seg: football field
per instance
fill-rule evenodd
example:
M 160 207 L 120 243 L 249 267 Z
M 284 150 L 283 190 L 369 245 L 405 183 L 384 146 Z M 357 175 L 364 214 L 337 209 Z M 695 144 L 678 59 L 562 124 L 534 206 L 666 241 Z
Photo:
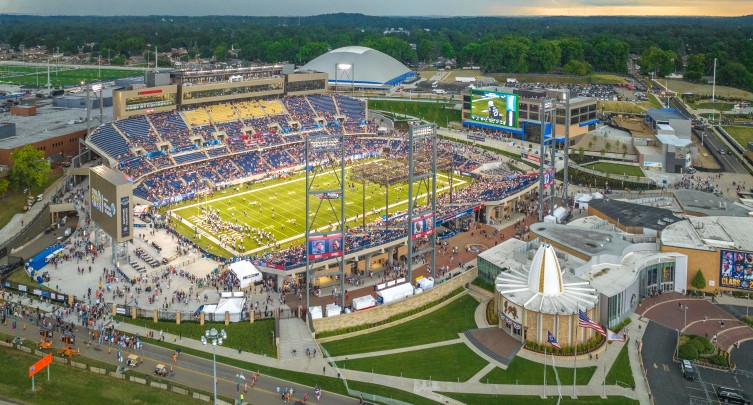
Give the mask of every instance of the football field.
M 306 217 L 305 202 L 305 172 L 285 179 L 262 182 L 249 187 L 228 188 L 200 202 L 195 200 L 171 211 L 182 218 L 182 224 L 178 223 L 177 230 L 211 252 L 226 257 L 233 253 L 216 243 L 221 239 L 239 242 L 237 253 L 254 253 L 270 247 L 265 243 L 259 244 L 253 239 L 233 230 L 215 232 L 203 221 L 202 205 L 217 210 L 222 221 L 226 223 L 244 225 L 271 233 L 282 247 L 304 244 Z M 350 168 L 346 168 L 345 209 L 346 225 L 351 228 L 362 225 L 361 216 L 365 208 L 367 224 L 384 214 L 387 194 L 383 186 L 367 183 L 364 191 L 362 183 L 351 180 L 349 176 Z M 336 221 L 339 214 L 339 200 L 319 200 L 313 196 L 310 200 L 310 211 L 313 216 L 319 206 L 314 226 L 321 231 L 328 230 L 330 223 Z M 390 214 L 407 208 L 408 189 L 406 183 L 400 183 L 389 187 L 389 210 Z M 337 188 L 337 180 L 331 172 L 319 173 L 314 184 L 327 189 Z M 437 193 L 449 192 L 449 179 L 445 173 L 437 173 Z M 456 189 L 468 184 L 468 179 L 453 175 L 453 182 Z M 427 199 L 424 195 L 418 202 L 425 204 Z M 331 210 L 330 201 L 337 211 L 338 216 Z
M 80 85 L 82 81 L 88 83 L 103 80 L 112 80 L 125 77 L 140 76 L 144 73 L 138 70 L 116 69 L 100 69 L 96 66 L 88 68 L 80 68 L 62 67 L 56 68 L 54 64 L 50 66 L 50 81 L 52 86 L 57 87 L 61 86 Z M 47 81 L 47 66 L 41 66 L 15 65 L 7 64 L 0 64 L 0 83 L 9 84 L 46 87 Z

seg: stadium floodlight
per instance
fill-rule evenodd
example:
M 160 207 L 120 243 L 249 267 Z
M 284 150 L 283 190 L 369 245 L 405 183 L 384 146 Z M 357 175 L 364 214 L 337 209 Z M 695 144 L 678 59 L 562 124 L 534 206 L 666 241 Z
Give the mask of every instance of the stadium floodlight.
M 102 84 L 95 84 L 93 85 L 92 86 L 92 91 L 94 92 L 98 92 L 102 90 Z
M 353 65 L 345 63 L 341 63 L 337 65 L 337 68 L 340 70 L 349 70 L 353 67 L 351 66 Z

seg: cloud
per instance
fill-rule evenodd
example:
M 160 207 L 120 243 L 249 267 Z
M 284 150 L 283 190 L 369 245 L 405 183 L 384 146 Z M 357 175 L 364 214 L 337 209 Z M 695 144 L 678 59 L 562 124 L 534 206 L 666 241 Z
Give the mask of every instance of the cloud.
M 272 1 L 250 0 L 224 0 L 220 2 L 183 0 L 0 0 L 0 13 L 48 15 L 231 15 L 266 16 L 292 16 L 344 12 L 377 15 L 452 16 L 469 16 L 570 15 L 697 15 L 701 16 L 716 15 L 738 15 L 753 14 L 753 3 L 749 0 L 613 0 L 528 0 L 524 2 L 517 0 L 478 0 L 470 1 L 448 0 L 382 0 L 378 1 L 350 0 L 278 0 Z

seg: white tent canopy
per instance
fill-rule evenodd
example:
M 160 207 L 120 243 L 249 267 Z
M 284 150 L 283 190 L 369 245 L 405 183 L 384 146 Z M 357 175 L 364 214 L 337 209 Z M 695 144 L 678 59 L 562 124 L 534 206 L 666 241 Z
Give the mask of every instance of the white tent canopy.
M 224 321 L 226 312 L 229 312 L 230 322 L 240 322 L 242 319 L 242 314 L 245 303 L 245 298 L 239 297 L 233 298 L 225 297 L 220 299 L 217 304 L 204 305 L 202 311 L 205 315 L 207 321 L 215 321 L 219 322 Z
M 367 309 L 376 306 L 376 301 L 373 296 L 369 295 L 358 297 L 353 299 L 352 302 L 353 309 L 357 311 Z
M 230 264 L 229 270 L 235 274 L 240 281 L 240 287 L 244 289 L 255 283 L 262 282 L 262 273 L 249 261 L 244 260 Z
M 400 285 L 382 290 L 376 293 L 383 299 L 383 303 L 387 304 L 412 296 L 414 292 L 413 287 L 410 283 L 406 283 Z
M 327 317 L 331 317 L 341 315 L 342 311 L 342 308 L 336 304 L 328 304 L 326 307 L 326 315 Z
M 320 319 L 323 317 L 322 312 L 322 307 L 320 306 L 315 306 L 313 307 L 309 307 L 309 311 L 311 316 L 311 319 Z

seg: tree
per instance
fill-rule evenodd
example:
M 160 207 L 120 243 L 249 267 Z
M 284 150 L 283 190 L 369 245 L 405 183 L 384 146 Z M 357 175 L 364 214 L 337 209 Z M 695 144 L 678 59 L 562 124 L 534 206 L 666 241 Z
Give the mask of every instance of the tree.
M 529 56 L 530 58 L 530 69 L 536 72 L 546 73 L 550 73 L 554 71 L 554 69 L 560 66 L 561 52 L 557 41 L 545 40 L 542 39 L 535 42 L 531 48 Z
M 298 62 L 302 64 L 310 61 L 317 57 L 326 53 L 329 49 L 328 43 L 324 42 L 314 41 L 316 42 L 309 42 L 300 47 L 297 54 L 297 58 Z
M 564 66 L 569 62 L 574 60 L 577 61 L 585 61 L 585 48 L 584 41 L 579 38 L 570 38 L 563 38 L 558 41 L 561 52 L 561 65 Z
M 3 178 L 4 179 L 0 179 L 0 195 L 2 195 L 6 193 L 9 187 L 10 183 L 7 179 Z
M 8 177 L 12 187 L 19 191 L 26 189 L 31 190 L 43 187 L 51 170 L 50 164 L 48 160 L 44 158 L 44 153 L 30 145 L 26 146 L 11 153 L 11 159 L 12 165 Z
M 226 59 L 228 50 L 226 46 L 222 45 L 218 45 L 214 50 L 213 52 L 213 56 L 216 61 L 222 61 Z
M 641 66 L 641 70 L 645 73 L 654 72 L 656 76 L 664 77 L 673 72 L 675 60 L 677 59 L 675 52 L 663 50 L 655 46 L 651 46 L 643 53 L 640 60 Z
M 586 76 L 592 74 L 592 69 L 591 65 L 587 62 L 578 60 L 571 60 L 563 66 L 563 73 L 569 75 Z
M 429 62 L 435 59 L 437 55 L 437 53 L 433 42 L 428 39 L 423 39 L 418 42 L 416 49 L 418 60 L 425 62 Z
M 702 54 L 693 54 L 688 56 L 688 63 L 684 73 L 684 79 L 693 82 L 699 82 L 704 74 L 706 69 L 705 60 L 705 55 L 701 53 Z
M 744 65 L 738 62 L 727 62 L 717 71 L 717 78 L 718 82 L 724 84 L 735 87 L 746 87 L 753 84 L 753 78 L 751 74 Z
M 691 285 L 695 288 L 699 290 L 703 290 L 706 286 L 706 281 L 704 276 L 700 269 L 698 269 L 698 270 L 691 282 Z
M 451 43 L 447 42 L 443 42 L 440 47 L 440 55 L 447 59 L 451 59 L 455 58 L 456 54 L 454 49 Z

